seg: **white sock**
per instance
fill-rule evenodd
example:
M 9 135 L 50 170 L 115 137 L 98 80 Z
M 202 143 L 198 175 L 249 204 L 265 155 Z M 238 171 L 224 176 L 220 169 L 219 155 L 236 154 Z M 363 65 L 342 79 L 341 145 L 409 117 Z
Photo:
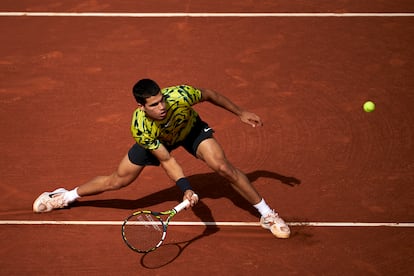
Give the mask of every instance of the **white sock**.
M 67 202 L 69 203 L 73 202 L 79 198 L 80 198 L 80 197 L 77 192 L 78 187 L 74 189 L 65 193 L 64 197 Z
M 259 212 L 262 215 L 260 216 L 265 216 L 272 212 L 272 211 L 263 198 L 262 199 L 258 204 L 253 205 Z

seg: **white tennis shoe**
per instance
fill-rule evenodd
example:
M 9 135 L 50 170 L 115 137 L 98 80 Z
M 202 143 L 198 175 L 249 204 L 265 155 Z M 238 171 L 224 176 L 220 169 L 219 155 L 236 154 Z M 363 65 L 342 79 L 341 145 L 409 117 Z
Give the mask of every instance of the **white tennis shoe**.
M 272 234 L 278 238 L 289 238 L 290 234 L 290 230 L 288 226 L 283 219 L 279 217 L 278 213 L 277 213 L 272 210 L 272 212 L 268 214 L 268 215 L 264 217 L 262 216 L 260 220 L 260 222 L 261 226 L 265 229 L 269 229 L 272 233 Z
M 34 202 L 33 205 L 33 211 L 36 213 L 40 213 L 49 212 L 53 210 L 54 209 L 63 208 L 67 206 L 68 206 L 69 202 L 65 201 L 64 194 L 69 191 L 63 188 L 59 188 L 52 192 L 46 192 L 42 193 Z

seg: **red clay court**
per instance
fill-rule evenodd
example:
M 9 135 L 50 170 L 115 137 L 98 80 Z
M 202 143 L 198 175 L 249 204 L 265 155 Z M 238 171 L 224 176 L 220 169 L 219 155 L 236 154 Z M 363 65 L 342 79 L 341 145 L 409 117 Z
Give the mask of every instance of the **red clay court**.
M 414 130 L 414 6 L 412 1 L 320 1 L 208 1 L 93 1 L 80 0 L 64 2 L 28 1 L 3 1 L 0 5 L 0 25 L 2 36 L 0 66 L 0 163 L 0 230 L 0 266 L 2 275 L 175 275 L 264 275 L 406 275 L 414 273 Z M 240 122 L 237 117 L 209 104 L 197 105 L 196 110 L 213 128 L 229 159 L 250 178 L 257 189 L 291 226 L 291 239 L 278 239 L 256 225 L 259 219 L 254 209 L 231 189 L 228 183 L 181 149 L 174 153 L 201 199 L 197 206 L 177 215 L 174 221 L 184 225 L 171 225 L 166 243 L 155 252 L 143 256 L 132 251 L 122 242 L 120 225 L 126 216 L 136 209 L 167 210 L 181 200 L 181 194 L 160 168 L 147 168 L 136 183 L 122 190 L 82 199 L 70 208 L 43 214 L 32 213 L 32 202 L 40 193 L 60 187 L 73 188 L 95 176 L 112 173 L 133 142 L 129 128 L 135 104 L 131 92 L 132 85 L 143 76 L 153 78 L 162 86 L 185 84 L 214 89 L 230 98 L 239 105 L 260 115 L 265 123 L 262 128 L 254 129 Z M 364 113 L 361 105 L 368 100 L 374 101 L 378 107 L 371 113 Z

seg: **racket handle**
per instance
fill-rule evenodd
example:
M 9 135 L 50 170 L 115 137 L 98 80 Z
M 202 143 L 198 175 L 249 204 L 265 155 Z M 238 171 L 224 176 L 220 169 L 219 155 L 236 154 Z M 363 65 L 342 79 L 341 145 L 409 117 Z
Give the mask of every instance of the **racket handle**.
M 187 199 L 185 200 L 173 208 L 177 213 L 181 211 L 187 207 L 190 203 L 191 202 Z M 193 198 L 194 196 L 197 197 L 199 196 L 197 194 L 193 194 Z

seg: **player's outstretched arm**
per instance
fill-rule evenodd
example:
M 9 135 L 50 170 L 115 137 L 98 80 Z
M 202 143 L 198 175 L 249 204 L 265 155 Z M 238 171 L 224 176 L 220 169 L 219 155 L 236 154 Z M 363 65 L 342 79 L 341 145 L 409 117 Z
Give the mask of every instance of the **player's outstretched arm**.
M 223 95 L 209 89 L 200 89 L 202 93 L 202 101 L 208 101 L 229 111 L 240 117 L 241 121 L 254 127 L 258 126 L 262 126 L 263 124 L 260 117 L 254 113 L 244 110 L 235 104 L 229 99 Z
M 198 201 L 198 196 L 195 197 L 195 192 L 193 191 L 191 186 L 184 174 L 182 167 L 181 167 L 173 156 L 171 156 L 167 149 L 162 145 L 157 149 L 152 152 L 158 159 L 160 162 L 162 167 L 170 178 L 170 179 L 174 181 L 184 194 L 183 196 L 183 200 L 188 199 L 190 202 L 190 206 L 193 207 Z

